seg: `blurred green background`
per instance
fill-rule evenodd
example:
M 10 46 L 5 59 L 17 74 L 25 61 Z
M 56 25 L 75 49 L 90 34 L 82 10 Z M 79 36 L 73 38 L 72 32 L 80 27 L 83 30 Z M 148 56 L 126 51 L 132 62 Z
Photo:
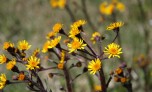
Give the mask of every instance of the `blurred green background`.
M 52 31 L 52 27 L 55 23 L 59 22 L 64 24 L 64 28 L 67 33 L 69 32 L 72 22 L 68 13 L 65 9 L 53 9 L 50 5 L 49 0 L 0 0 L 0 47 L 2 48 L 3 43 L 6 41 L 10 41 L 16 43 L 20 40 L 26 39 L 32 46 L 31 51 L 37 48 L 42 48 L 43 44 L 46 40 L 45 37 L 48 32 Z M 144 92 L 144 75 L 141 68 L 133 62 L 133 58 L 142 54 L 147 56 L 146 51 L 146 45 L 145 40 L 146 38 L 144 34 L 146 28 L 148 31 L 149 36 L 148 39 L 148 43 L 150 48 L 148 56 L 152 56 L 152 48 L 151 50 L 152 42 L 152 36 L 151 38 L 152 32 L 152 0 L 141 0 L 145 16 L 145 17 L 141 14 L 138 2 L 138 0 L 119 0 L 124 3 L 126 7 L 125 11 L 116 15 L 118 21 L 122 21 L 126 24 L 120 29 L 121 43 L 123 50 L 125 61 L 128 65 L 128 66 L 133 68 L 133 80 L 132 80 L 134 92 Z M 110 42 L 114 35 L 111 31 L 105 31 L 107 25 L 112 22 L 109 15 L 102 23 L 101 20 L 101 16 L 99 10 L 99 5 L 104 1 L 111 1 L 109 0 L 86 0 L 86 5 L 88 14 L 93 24 L 96 28 L 96 30 L 92 30 L 88 23 L 84 27 L 85 32 L 88 37 L 91 37 L 91 32 L 98 31 L 106 37 L 104 46 L 106 46 L 106 43 Z M 76 20 L 83 19 L 87 21 L 83 11 L 82 10 L 83 6 L 82 5 L 81 0 L 67 0 L 69 6 L 73 13 Z M 76 92 L 91 92 L 89 88 L 87 80 L 86 81 L 87 74 L 84 74 L 75 84 L 75 88 Z M 25 85 L 23 84 L 15 85 L 9 85 L 5 87 L 4 92 L 31 92 L 25 88 Z M 119 63 L 117 59 L 112 59 L 105 63 L 105 75 L 108 76 L 110 70 L 116 68 Z M 63 79 L 55 78 L 50 80 L 50 86 L 53 90 L 53 92 L 60 92 L 59 89 L 61 86 L 60 81 L 64 83 Z M 118 83 L 111 82 L 109 92 L 125 92 L 125 89 Z M 152 86 L 152 79 L 151 81 L 152 74 L 152 67 L 151 60 L 148 69 L 148 75 L 149 85 Z M 11 79 L 12 72 L 5 69 L 3 65 L 0 65 L 0 72 L 4 72 L 7 73 L 9 79 Z M 47 72 L 43 74 L 47 79 Z M 97 79 L 92 76 L 90 77 L 97 81 Z M 0 52 L 3 53 L 1 48 Z M 81 80 L 81 79 L 83 79 L 83 84 Z M 23 85 L 20 88 L 19 85 Z

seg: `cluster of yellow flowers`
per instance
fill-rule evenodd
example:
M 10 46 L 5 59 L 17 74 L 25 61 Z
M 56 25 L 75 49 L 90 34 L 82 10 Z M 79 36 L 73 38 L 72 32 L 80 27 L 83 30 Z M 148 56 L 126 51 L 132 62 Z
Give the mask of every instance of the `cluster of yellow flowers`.
M 116 10 L 121 11 L 121 12 L 125 10 L 125 5 L 117 0 L 112 0 L 111 3 L 109 3 L 106 1 L 104 1 L 104 2 L 100 4 L 100 11 L 101 13 L 106 15 L 110 15 Z

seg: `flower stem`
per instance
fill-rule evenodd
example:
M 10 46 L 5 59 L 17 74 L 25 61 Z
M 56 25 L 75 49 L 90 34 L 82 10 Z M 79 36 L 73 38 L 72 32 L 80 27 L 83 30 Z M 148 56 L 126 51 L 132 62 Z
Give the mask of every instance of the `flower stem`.
M 66 67 L 66 65 L 63 70 L 64 71 L 64 75 L 66 80 L 67 92 L 72 92 L 72 88 L 71 84 L 70 77 L 69 73 Z
M 107 92 L 107 88 L 105 78 L 103 70 L 103 68 L 101 68 L 99 72 L 100 76 L 100 80 L 102 91 L 103 92 Z

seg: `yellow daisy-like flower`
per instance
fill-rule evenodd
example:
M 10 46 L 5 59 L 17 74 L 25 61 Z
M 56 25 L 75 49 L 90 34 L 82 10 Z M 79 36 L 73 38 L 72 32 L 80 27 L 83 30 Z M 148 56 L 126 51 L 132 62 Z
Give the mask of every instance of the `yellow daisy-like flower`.
M 0 82 L 0 89 L 3 89 L 5 85 L 5 83 L 4 82 Z
M 95 85 L 94 88 L 95 92 L 98 91 L 96 92 L 101 91 L 102 91 L 102 87 L 99 85 Z
M 23 41 L 19 41 L 18 44 L 18 48 L 21 50 L 27 50 L 32 46 L 30 45 L 29 44 L 26 40 L 21 40 Z
M 77 28 L 87 23 L 86 22 L 85 20 L 79 20 L 75 22 L 71 25 L 71 28 Z
M 108 55 L 109 55 L 108 58 L 115 57 L 116 57 L 120 58 L 119 54 L 123 53 L 122 52 L 122 47 L 121 49 L 119 45 L 115 43 L 112 43 L 107 46 L 109 47 L 105 47 L 104 53 Z
M 102 65 L 102 64 L 99 58 L 98 58 L 94 60 L 93 59 L 90 63 L 89 61 L 88 68 L 89 71 L 91 72 L 89 73 L 94 75 L 97 71 L 99 71 Z
M 64 8 L 66 4 L 66 0 L 50 0 L 50 5 L 54 8 L 58 8 L 59 7 L 60 8 Z
M 107 25 L 107 30 L 113 30 L 118 28 L 124 25 L 124 23 L 122 22 L 114 22 L 116 23 L 111 23 L 108 27 Z
M 123 3 L 119 2 L 116 4 L 116 9 L 117 9 L 122 12 L 125 10 L 125 5 Z
M 6 75 L 5 74 L 1 74 L 0 77 L 0 81 L 5 82 L 7 81 Z
M 60 23 L 56 23 L 53 27 L 53 32 L 58 33 L 60 32 L 63 26 L 64 25 Z
M 72 28 L 69 33 L 69 37 L 74 38 L 76 35 L 80 34 L 81 31 L 77 28 Z
M 6 62 L 7 61 L 7 57 L 3 54 L 1 55 L 0 56 L 0 64 L 2 64 Z
M 61 39 L 61 36 L 57 36 L 59 37 L 52 39 L 54 40 L 51 40 L 50 46 L 48 48 L 50 49 L 56 47 L 59 43 Z
M 11 70 L 12 70 L 12 69 L 16 64 L 16 59 L 15 58 L 13 59 L 6 64 L 6 69 Z
M 32 56 L 28 59 L 28 64 L 26 65 L 27 69 L 26 67 L 27 70 L 32 70 L 37 68 L 41 68 L 39 67 L 40 61 L 40 59 L 36 57 Z
M 34 52 L 32 54 L 32 56 L 36 56 L 40 53 L 40 49 L 38 49 L 34 50 Z
M 48 49 L 51 45 L 51 40 L 50 42 L 49 40 L 45 42 L 42 49 L 42 52 L 45 53 L 49 50 Z
M 6 50 L 11 47 L 12 48 L 14 48 L 14 44 L 10 42 L 5 42 L 3 45 L 3 49 Z
M 114 5 L 112 4 L 108 4 L 106 1 L 100 4 L 100 12 L 103 14 L 107 15 L 111 15 L 113 13 L 114 9 Z
M 77 51 L 77 49 L 84 49 L 84 47 L 88 44 L 84 44 L 83 41 L 83 40 L 76 38 L 74 38 L 72 42 L 67 44 L 67 45 L 69 48 L 69 53 L 71 53 L 75 51 Z
M 95 41 L 101 37 L 101 34 L 98 32 L 94 32 L 92 35 L 91 39 L 90 39 L 93 43 L 94 44 L 97 42 Z
M 55 37 L 56 33 L 53 31 L 52 31 L 48 33 L 46 37 L 48 39 Z

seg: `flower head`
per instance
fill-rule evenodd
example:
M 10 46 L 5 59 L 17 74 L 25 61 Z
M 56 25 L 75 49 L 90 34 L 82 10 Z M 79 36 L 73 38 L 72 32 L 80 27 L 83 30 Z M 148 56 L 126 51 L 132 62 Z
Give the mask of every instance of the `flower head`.
M 99 58 L 98 58 L 94 60 L 93 59 L 90 63 L 89 61 L 88 68 L 89 71 L 91 72 L 89 73 L 94 75 L 97 71 L 99 71 L 102 65 L 102 64 Z
M 45 53 L 49 50 L 48 49 L 51 45 L 51 40 L 50 42 L 49 40 L 45 42 L 42 49 L 42 52 Z
M 63 24 L 59 23 L 56 23 L 53 27 L 53 32 L 58 33 L 62 30 Z
M 58 8 L 59 7 L 60 8 L 64 8 L 66 4 L 66 0 L 50 0 L 50 5 L 54 8 Z
M 39 52 L 40 54 L 40 49 L 38 49 L 34 50 L 34 52 L 32 54 L 32 56 L 38 56 Z
M 10 42 L 5 42 L 3 45 L 3 49 L 6 50 L 9 48 L 14 48 L 14 44 Z
M 100 12 L 103 14 L 107 15 L 111 15 L 113 13 L 114 9 L 114 5 L 112 4 L 108 4 L 106 1 L 100 4 Z
M 5 74 L 1 74 L 0 77 L 0 89 L 3 89 L 6 83 L 7 79 Z
M 24 73 L 19 73 L 18 78 L 18 80 L 24 80 L 25 78 L 25 77 Z
M 92 35 L 91 40 L 93 43 L 94 45 L 96 41 L 99 40 L 100 36 L 101 38 L 101 34 L 98 32 L 94 32 Z
M 54 40 L 51 40 L 50 46 L 48 48 L 50 49 L 56 47 L 59 43 L 61 39 L 61 36 L 57 36 L 59 37 L 52 39 Z
M 0 56 L 0 64 L 2 64 L 6 62 L 7 61 L 7 57 L 3 54 L 1 55 Z
M 49 40 L 46 42 L 45 43 L 43 46 L 42 52 L 45 53 L 49 50 L 47 49 L 51 49 L 57 46 L 59 43 L 61 39 L 61 36 L 58 37 L 51 40 L 52 41 Z
M 0 77 L 0 81 L 5 82 L 7 81 L 6 75 L 5 74 L 1 74 Z
M 122 22 L 114 22 L 116 23 L 111 23 L 108 27 L 107 25 L 107 30 L 114 30 L 124 25 L 124 23 Z
M 72 28 L 69 33 L 69 37 L 74 38 L 76 35 L 80 34 L 81 31 L 77 28 Z
M 54 31 L 52 31 L 48 33 L 46 37 L 47 39 L 54 38 L 56 34 Z
M 32 56 L 28 59 L 28 64 L 26 65 L 27 69 L 26 67 L 27 70 L 32 70 L 37 68 L 41 68 L 39 67 L 40 61 L 41 60 L 36 57 Z
M 14 69 L 13 68 L 16 64 L 16 59 L 14 58 L 6 64 L 6 69 L 10 70 Z
M 0 82 L 0 89 L 3 89 L 5 85 L 5 83 L 4 82 Z
M 84 44 L 83 42 L 84 41 L 75 37 L 72 42 L 67 44 L 67 45 L 69 48 L 69 53 L 76 51 L 78 50 L 76 49 L 84 49 L 84 47 L 88 44 Z
M 95 92 L 98 91 L 96 92 L 101 91 L 102 91 L 102 89 L 101 85 L 95 85 L 94 88 Z
M 71 25 L 71 28 L 78 28 L 83 25 L 87 23 L 86 22 L 85 20 L 79 20 L 75 22 Z
M 30 45 L 29 44 L 26 40 L 21 40 L 23 41 L 19 41 L 18 44 L 18 48 L 21 50 L 27 50 L 32 46 Z
M 121 49 L 119 45 L 115 43 L 112 43 L 107 46 L 109 47 L 105 47 L 104 53 L 108 55 L 109 55 L 108 58 L 115 57 L 116 57 L 120 58 L 119 54 L 123 53 L 122 52 L 122 47 Z

